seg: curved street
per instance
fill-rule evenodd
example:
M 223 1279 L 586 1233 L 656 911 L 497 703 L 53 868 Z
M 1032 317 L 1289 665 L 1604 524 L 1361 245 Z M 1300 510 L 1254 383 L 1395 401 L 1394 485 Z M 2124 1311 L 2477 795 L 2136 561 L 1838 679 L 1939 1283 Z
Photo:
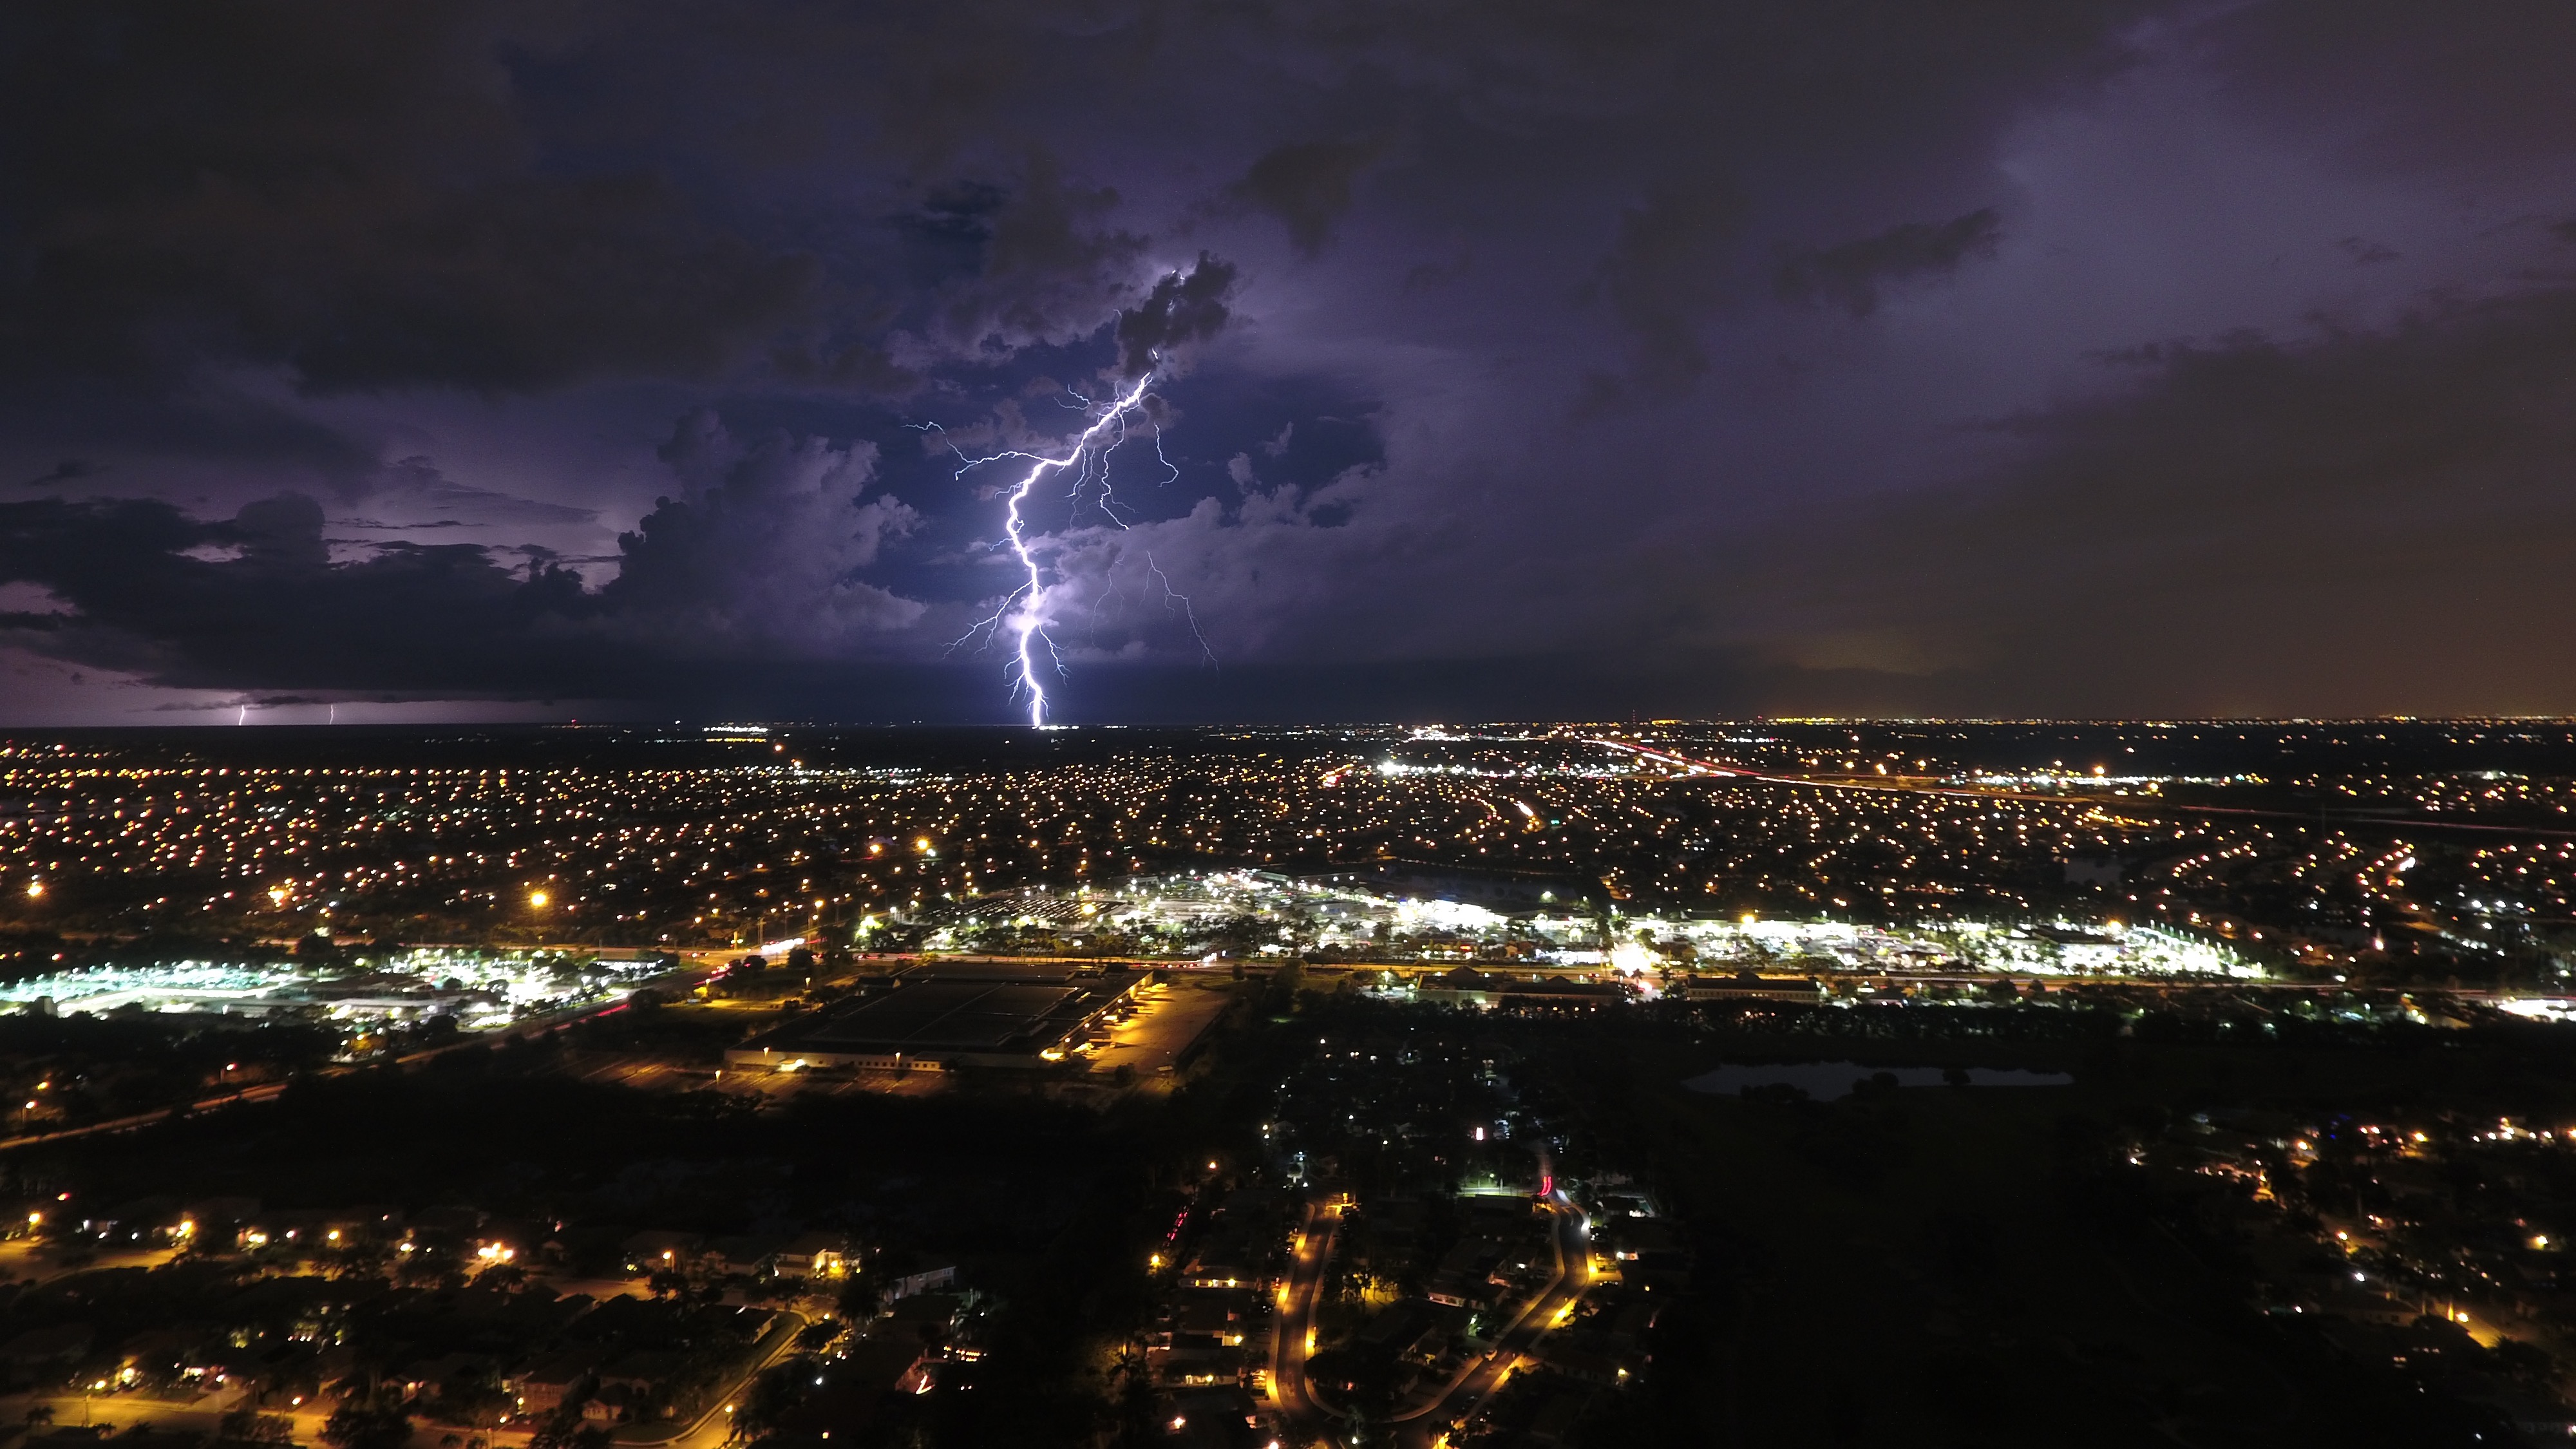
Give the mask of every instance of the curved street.
M 1292 1432 L 1304 1443 L 1325 1430 L 1334 1413 L 1314 1399 L 1304 1368 L 1314 1341 L 1314 1318 L 1340 1222 L 1338 1207 L 1328 1203 L 1309 1204 L 1287 1277 L 1278 1291 L 1278 1310 L 1271 1339 L 1269 1373 L 1273 1397 Z
M 1461 1369 L 1435 1396 L 1392 1417 L 1401 1449 L 1435 1449 L 1454 1429 L 1475 1417 L 1511 1375 L 1524 1367 L 1538 1339 L 1568 1314 L 1591 1282 L 1588 1219 L 1559 1189 L 1543 1200 L 1552 1216 L 1551 1246 L 1555 1264 L 1552 1276 L 1495 1339 L 1493 1348 Z M 1279 1312 L 1270 1350 L 1270 1377 L 1274 1398 L 1296 1444 L 1311 1444 L 1320 1436 L 1339 1444 L 1332 1425 L 1343 1415 L 1316 1397 L 1304 1369 L 1315 1342 L 1315 1317 L 1339 1223 L 1338 1207 L 1311 1204 L 1287 1278 L 1279 1290 Z

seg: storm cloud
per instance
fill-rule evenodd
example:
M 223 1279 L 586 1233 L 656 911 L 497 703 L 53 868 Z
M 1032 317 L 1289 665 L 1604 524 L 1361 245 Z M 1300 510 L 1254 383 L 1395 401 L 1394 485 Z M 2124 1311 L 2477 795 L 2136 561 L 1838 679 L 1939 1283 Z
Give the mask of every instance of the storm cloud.
M 1142 376 L 1153 368 L 1160 353 L 1218 336 L 1231 317 L 1227 299 L 1237 280 L 1237 268 L 1203 252 L 1193 267 L 1162 277 L 1137 305 L 1120 313 L 1115 331 L 1121 350 L 1121 368 L 1128 376 Z
M 2565 566 L 2576 540 L 2576 288 L 2505 299 L 2431 304 L 2381 331 L 2238 336 L 2145 349 L 2104 364 L 2125 377 L 2106 394 L 1990 424 L 2033 447 L 2012 467 L 1903 500 L 1832 510 L 1801 544 L 1836 551 L 1849 567 L 1830 590 L 1771 560 L 1734 556 L 1726 596 L 1706 618 L 1716 636 L 1748 645 L 1772 627 L 1778 663 L 1818 671 L 1859 668 L 1878 674 L 1876 708 L 2026 712 L 2268 714 L 2424 711 L 2475 687 L 2502 712 L 2564 711 L 2576 652 L 2566 627 L 2576 596 Z
M 356 560 L 333 561 L 320 503 L 294 492 L 247 502 L 230 519 L 199 521 L 150 499 L 0 503 L 0 574 L 41 587 L 63 610 L 0 615 L 0 637 L 39 655 L 129 671 L 159 686 L 391 698 L 512 696 L 613 697 L 631 690 L 637 670 L 678 667 L 691 679 L 737 667 L 791 677 L 801 666 L 843 666 L 871 637 L 915 622 L 924 607 L 858 576 L 919 515 L 872 484 L 873 451 L 776 433 L 739 442 L 710 414 L 683 417 L 662 451 L 680 488 L 618 539 L 617 573 L 595 591 L 543 549 L 504 551 L 477 544 L 376 543 Z
M 1636 4 L 1237 7 L 743 3 L 627 7 L 108 0 L 11 10 L 0 43 L 0 663 L 47 683 L 43 718 L 113 720 L 223 700 L 583 701 L 588 712 L 1014 718 L 977 631 L 1025 577 L 1002 542 L 1008 484 L 1064 449 L 1122 384 L 1154 376 L 1111 451 L 1022 499 L 1067 710 L 1094 719 L 1874 708 L 1989 713 L 2576 709 L 2565 652 L 2576 271 L 2576 22 L 2541 0 L 2446 11 L 2389 3 Z
M 1317 258 L 1331 241 L 1335 225 L 1351 207 L 1353 186 L 1361 170 L 1381 155 L 1385 146 L 1374 142 L 1312 141 L 1280 146 L 1257 159 L 1234 189 L 1235 196 L 1279 219 L 1300 256 Z
M 441 3 L 384 12 L 274 0 L 220 11 L 178 4 L 28 7 L 15 11 L 0 90 L 12 197 L 11 260 L 0 286 L 0 369 L 19 374 L 68 368 L 130 380 L 186 373 L 209 359 L 278 364 L 317 391 L 421 384 L 525 390 L 597 375 L 701 375 L 810 303 L 818 277 L 813 257 L 746 239 L 651 170 L 611 164 L 568 171 L 542 166 L 532 118 L 512 103 L 497 30 L 482 7 Z
M 1992 258 L 2000 239 L 2000 219 L 1989 206 L 1939 224 L 1905 223 L 1872 236 L 1793 256 L 1782 263 L 1774 287 L 1785 300 L 1826 303 L 1846 310 L 1857 319 L 1877 309 L 1881 287 L 1893 283 L 1952 273 L 1971 258 Z

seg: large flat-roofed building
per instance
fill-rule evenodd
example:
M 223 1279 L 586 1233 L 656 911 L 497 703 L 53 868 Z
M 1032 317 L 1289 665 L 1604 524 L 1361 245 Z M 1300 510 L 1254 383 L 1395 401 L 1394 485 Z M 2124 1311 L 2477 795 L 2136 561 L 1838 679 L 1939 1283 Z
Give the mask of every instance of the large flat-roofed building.
M 1069 1046 L 1121 1007 L 1147 976 L 1142 972 L 1090 969 L 1050 964 L 963 963 L 919 967 L 896 977 L 890 989 L 786 1023 L 727 1051 L 728 1066 L 781 1068 L 936 1069 L 959 1066 L 1035 1068 L 1059 1058 Z

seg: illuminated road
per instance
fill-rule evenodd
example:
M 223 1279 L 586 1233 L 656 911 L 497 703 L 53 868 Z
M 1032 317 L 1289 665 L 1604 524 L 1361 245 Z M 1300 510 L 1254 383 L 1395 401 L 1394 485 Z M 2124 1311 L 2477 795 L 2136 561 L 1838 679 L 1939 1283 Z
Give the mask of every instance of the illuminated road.
M 57 1245 L 32 1237 L 18 1237 L 0 1243 L 0 1282 L 46 1282 L 77 1273 L 123 1269 L 150 1269 L 167 1265 L 179 1255 L 179 1247 L 95 1250 L 75 1242 Z M 53 1254 L 62 1252 L 66 1256 L 58 1261 Z
M 1724 765 L 1615 739 L 1593 738 L 1585 743 L 1626 752 L 1686 771 L 1690 776 L 1734 778 L 1787 786 L 1868 793 L 1929 795 L 1958 800 L 2063 805 L 2145 815 L 2174 814 L 2248 817 L 2351 830 L 2376 829 L 2402 833 L 2416 831 L 2459 831 L 2557 839 L 2576 838 L 2576 830 L 2455 821 L 2391 814 L 2330 814 L 2190 803 L 2137 794 L 2107 795 L 1962 786 L 1928 778 L 1892 775 L 1877 777 L 1819 774 L 1771 774 Z
M 1522 1366 L 1538 1338 L 1563 1319 L 1580 1298 L 1590 1282 L 1589 1227 L 1584 1215 L 1558 1190 L 1546 1201 L 1553 1218 L 1551 1241 L 1557 1267 L 1549 1283 L 1529 1301 L 1517 1319 L 1499 1335 L 1493 1352 L 1467 1367 L 1434 1401 L 1395 1416 L 1403 1449 L 1425 1449 L 1444 1440 L 1450 1428 L 1471 1420 L 1510 1376 Z
M 0 1407 L 14 1424 L 39 1403 L 51 1408 L 60 1426 L 93 1425 L 117 1429 L 149 1428 L 201 1436 L 213 1434 L 223 1413 L 241 1405 L 244 1389 L 240 1384 L 188 1403 L 173 1403 L 127 1393 L 96 1395 L 38 1393 L 0 1397 Z M 760 1373 L 794 1353 L 797 1335 L 810 1320 L 798 1313 L 785 1310 L 770 1331 L 770 1345 L 744 1373 L 692 1424 L 643 1426 L 614 1442 L 630 1449 L 719 1449 L 732 1440 L 731 1410 Z M 319 1401 L 303 1408 L 280 1404 L 263 1405 L 262 1412 L 282 1415 L 295 1421 L 295 1443 L 320 1443 L 326 1417 Z M 480 1431 L 495 1443 L 525 1443 L 529 1428 L 522 1424 Z M 652 1438 L 650 1429 L 668 1429 L 669 1433 Z M 605 1286 L 623 1289 L 623 1281 Z
M 651 1437 L 646 1432 L 632 1431 L 633 1437 L 620 1436 L 616 1442 L 622 1445 L 650 1445 L 657 1449 L 717 1449 L 733 1440 L 732 1410 L 760 1374 L 795 1351 L 797 1335 L 810 1322 L 801 1314 L 784 1310 L 772 1330 L 773 1342 L 722 1396 L 713 1400 L 708 1408 L 693 1424 L 675 1428 L 667 1436 Z
M 1336 1205 L 1310 1204 L 1286 1282 L 1282 1285 L 1271 1339 L 1269 1373 L 1273 1395 L 1297 1442 L 1310 1442 L 1314 1435 L 1324 1432 L 1333 1413 L 1314 1400 L 1305 1372 L 1305 1362 L 1313 1344 L 1315 1313 L 1341 1219 Z
M 1537 1340 L 1569 1311 L 1589 1284 L 1589 1226 L 1583 1215 L 1559 1190 L 1546 1201 L 1553 1218 L 1551 1238 L 1555 1267 L 1552 1277 L 1496 1339 L 1494 1351 L 1467 1366 L 1431 1400 L 1393 1416 L 1402 1449 L 1427 1449 L 1443 1440 L 1452 1427 L 1470 1420 L 1523 1363 Z M 1270 1352 L 1270 1380 L 1275 1400 L 1297 1443 L 1310 1443 L 1341 1415 L 1314 1397 L 1304 1366 L 1313 1346 L 1315 1315 L 1340 1220 L 1336 1207 L 1311 1205 L 1286 1282 L 1280 1289 L 1278 1314 Z

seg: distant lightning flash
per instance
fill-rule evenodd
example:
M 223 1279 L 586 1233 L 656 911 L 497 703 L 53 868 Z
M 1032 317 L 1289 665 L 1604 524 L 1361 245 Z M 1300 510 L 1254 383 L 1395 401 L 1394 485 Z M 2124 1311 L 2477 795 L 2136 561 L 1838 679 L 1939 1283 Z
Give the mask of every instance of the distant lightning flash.
M 1014 643 L 1013 690 L 1026 689 L 1031 726 L 1045 725 L 1048 698 L 1037 667 L 1036 649 L 1043 645 L 1050 663 L 1061 672 L 1061 661 L 1052 639 L 1044 634 L 1046 588 L 1042 569 L 1026 537 L 1022 507 L 1037 484 L 1051 472 L 1074 469 L 1076 490 L 1096 465 L 1101 470 L 1104 509 L 1106 513 L 1106 454 L 1124 440 L 1125 419 L 1137 409 L 1155 374 L 1150 370 L 1130 388 L 1104 406 L 1061 458 L 1013 450 L 971 458 L 958 451 L 963 463 L 957 477 L 983 465 L 1007 459 L 1026 459 L 1031 467 L 1008 492 L 1005 531 L 1009 545 L 1023 567 L 1025 578 L 1002 602 L 995 614 L 978 623 L 964 638 L 988 631 L 1009 631 Z
M 1148 570 L 1163 587 L 1165 595 L 1165 607 L 1168 615 L 1176 604 L 1194 639 L 1199 646 L 1204 663 L 1210 666 L 1216 665 L 1216 657 L 1205 636 L 1199 627 L 1190 598 L 1174 590 L 1169 578 L 1148 552 L 1147 559 Z

